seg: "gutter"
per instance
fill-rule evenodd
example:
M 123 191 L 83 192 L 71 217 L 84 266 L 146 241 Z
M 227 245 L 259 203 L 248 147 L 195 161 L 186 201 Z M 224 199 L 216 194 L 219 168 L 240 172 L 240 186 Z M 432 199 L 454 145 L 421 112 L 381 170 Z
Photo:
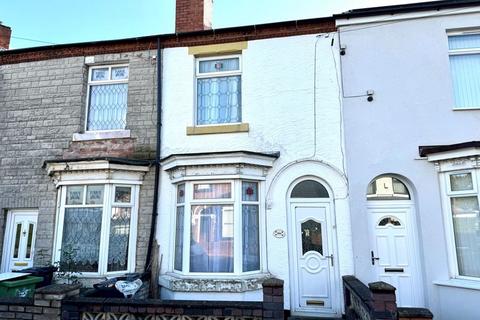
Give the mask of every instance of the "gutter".
M 151 227 L 144 270 L 148 273 L 151 269 L 152 263 L 152 256 L 153 244 L 155 237 L 158 212 L 159 185 L 160 181 L 160 170 L 161 148 L 162 111 L 162 60 L 160 43 L 161 43 L 159 35 L 157 39 L 157 102 L 156 100 L 157 108 L 156 145 L 155 169 L 154 192 L 152 212 Z

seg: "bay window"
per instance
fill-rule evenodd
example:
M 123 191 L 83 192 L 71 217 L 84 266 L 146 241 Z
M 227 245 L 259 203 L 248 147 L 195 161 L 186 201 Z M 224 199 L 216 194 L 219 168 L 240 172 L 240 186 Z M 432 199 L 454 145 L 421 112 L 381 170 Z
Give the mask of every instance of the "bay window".
M 456 270 L 456 274 L 460 277 L 467 277 L 480 278 L 480 214 L 476 173 L 473 169 L 468 171 L 452 172 L 446 174 L 446 196 L 448 200 L 446 202 L 449 209 L 448 218 L 448 222 L 454 245 L 454 256 Z
M 136 204 L 138 197 L 138 186 L 134 185 L 100 184 L 89 184 L 87 185 L 66 185 L 61 187 L 60 194 L 60 208 L 57 229 L 57 236 L 55 258 L 63 266 L 67 266 L 72 270 L 64 270 L 79 272 L 84 274 L 103 275 L 118 272 L 134 272 L 136 221 Z
M 259 241 L 260 237 L 259 194 L 259 182 L 243 180 L 219 180 L 217 181 L 206 181 L 182 182 L 176 185 L 176 214 L 174 270 L 184 273 L 208 273 L 237 274 L 247 272 L 260 271 L 260 248 Z

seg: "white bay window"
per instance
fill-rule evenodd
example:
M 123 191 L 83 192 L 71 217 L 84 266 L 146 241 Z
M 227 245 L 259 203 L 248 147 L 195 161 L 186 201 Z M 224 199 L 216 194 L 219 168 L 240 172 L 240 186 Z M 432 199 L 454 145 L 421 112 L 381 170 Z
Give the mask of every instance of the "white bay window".
M 57 211 L 55 225 L 55 237 L 52 262 L 59 262 L 64 271 L 80 272 L 83 278 L 93 278 L 134 272 L 136 264 L 137 228 L 139 201 L 139 195 L 144 176 L 149 170 L 149 161 L 140 160 L 108 159 L 96 160 L 54 160 L 45 162 L 45 168 L 57 188 Z
M 234 274 L 261 271 L 259 235 L 260 230 L 259 221 L 259 181 L 236 180 L 200 181 L 184 182 L 177 184 L 176 215 L 174 269 L 179 272 L 192 274 L 199 273 L 213 274 L 218 273 Z
M 477 182 L 475 171 L 468 171 L 452 172 L 445 175 L 447 188 L 446 193 L 447 200 L 447 205 L 449 209 L 449 217 L 448 222 L 454 246 L 455 273 L 460 277 L 467 277 L 480 278 L 480 213 L 477 188 L 478 180 Z
M 132 271 L 132 265 L 134 260 L 135 248 L 136 211 L 136 200 L 138 196 L 138 187 L 134 185 L 96 184 L 88 185 L 69 185 L 61 187 L 61 192 L 59 222 L 57 228 L 57 245 L 59 249 L 56 253 L 56 261 L 61 261 L 61 265 L 66 265 L 72 270 L 65 270 L 91 274 L 96 274 L 100 275 L 117 272 L 127 272 Z

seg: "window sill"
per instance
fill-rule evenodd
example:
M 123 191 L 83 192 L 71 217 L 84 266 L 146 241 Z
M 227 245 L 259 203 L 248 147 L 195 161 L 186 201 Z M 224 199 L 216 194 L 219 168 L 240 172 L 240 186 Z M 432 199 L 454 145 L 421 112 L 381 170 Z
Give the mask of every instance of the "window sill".
M 451 110 L 456 111 L 467 111 L 480 110 L 480 107 L 467 107 L 463 108 L 457 107 L 455 107 Z
M 187 127 L 186 132 L 187 135 L 196 135 L 213 134 L 232 133 L 249 132 L 249 123 L 239 123 L 237 124 L 214 125 L 198 126 L 191 126 Z
M 447 280 L 441 280 L 433 281 L 433 284 L 440 286 L 452 287 L 466 289 L 476 290 L 480 290 L 480 281 L 473 280 L 459 279 L 451 279 Z
M 237 275 L 230 278 L 217 278 L 215 279 L 195 278 L 191 276 L 184 276 L 172 273 L 167 273 L 159 277 L 159 284 L 163 287 L 172 291 L 181 292 L 236 292 L 236 293 L 249 291 L 253 291 L 262 289 L 262 283 L 266 280 L 272 277 L 272 275 L 268 273 L 261 273 L 242 276 Z
M 131 137 L 130 130 L 109 130 L 107 131 L 88 131 L 84 133 L 74 133 L 72 139 L 74 141 L 78 141 L 99 140 L 119 138 L 129 138 Z

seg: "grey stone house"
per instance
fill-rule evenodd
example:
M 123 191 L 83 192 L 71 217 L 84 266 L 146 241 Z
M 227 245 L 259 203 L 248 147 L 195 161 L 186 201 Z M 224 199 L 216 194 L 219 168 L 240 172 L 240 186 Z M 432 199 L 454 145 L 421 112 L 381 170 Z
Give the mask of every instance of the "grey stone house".
M 153 206 L 154 170 L 151 160 L 155 158 L 156 134 L 156 50 L 128 50 L 128 52 L 102 54 L 113 49 L 108 46 L 84 54 L 85 45 L 68 49 L 71 56 L 56 57 L 62 49 L 37 48 L 3 51 L 0 69 L 0 212 L 0 246 L 3 272 L 58 261 L 61 247 L 69 246 L 74 255 L 84 263 L 78 270 L 97 276 L 123 271 L 143 271 L 146 255 Z M 133 238 L 128 230 L 136 230 L 137 237 Z M 126 42 L 122 51 L 130 45 Z

